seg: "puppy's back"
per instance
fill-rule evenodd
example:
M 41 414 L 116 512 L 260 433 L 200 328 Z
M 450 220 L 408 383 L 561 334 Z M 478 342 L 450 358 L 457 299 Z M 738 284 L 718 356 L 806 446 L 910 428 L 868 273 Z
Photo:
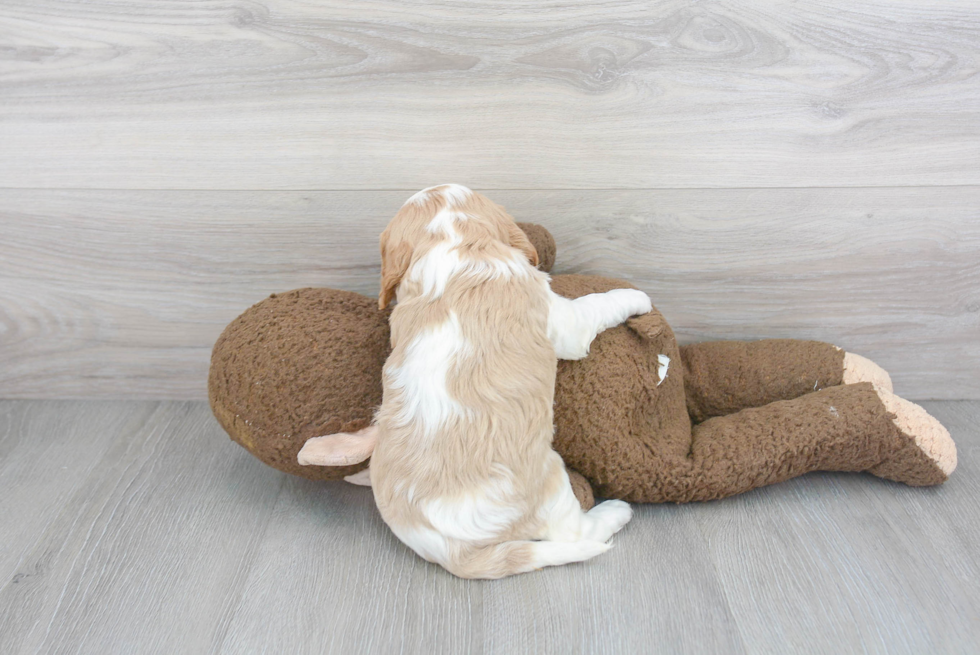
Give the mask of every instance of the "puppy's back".
M 391 316 L 393 350 L 384 370 L 384 400 L 377 417 L 381 435 L 371 463 L 372 484 L 380 511 L 397 536 L 424 557 L 467 577 L 494 577 L 539 567 L 546 560 L 578 561 L 594 555 L 532 544 L 543 520 L 538 509 L 561 487 L 564 466 L 551 448 L 556 357 L 548 337 L 547 278 L 532 267 L 525 253 L 510 242 L 512 219 L 482 196 L 443 192 L 428 189 L 423 212 L 411 206 L 407 218 L 396 216 L 382 251 L 411 251 L 396 286 L 398 303 Z M 410 235 L 403 239 L 393 238 L 392 233 Z

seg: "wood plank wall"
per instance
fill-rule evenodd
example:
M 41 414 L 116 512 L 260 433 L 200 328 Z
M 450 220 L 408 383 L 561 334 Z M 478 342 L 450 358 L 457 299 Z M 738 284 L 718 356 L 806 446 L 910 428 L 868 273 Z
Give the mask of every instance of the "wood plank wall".
M 627 277 L 650 294 L 684 341 L 727 338 L 795 337 L 827 340 L 875 359 L 891 371 L 899 393 L 911 398 L 980 398 L 980 8 L 973 0 L 856 0 L 692 2 L 431 2 L 312 0 L 109 1 L 11 0 L 0 5 L 0 397 L 203 398 L 209 348 L 226 322 L 269 293 L 309 285 L 377 292 L 376 235 L 405 198 L 418 188 L 450 180 L 482 190 L 524 220 L 545 224 L 560 244 L 556 270 Z

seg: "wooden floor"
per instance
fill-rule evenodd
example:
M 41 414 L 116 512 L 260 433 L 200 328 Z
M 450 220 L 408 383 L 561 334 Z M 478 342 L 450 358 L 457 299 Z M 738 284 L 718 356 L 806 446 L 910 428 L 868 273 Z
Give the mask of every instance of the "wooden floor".
M 938 401 L 924 405 L 947 425 L 959 445 L 960 466 L 950 481 L 940 488 L 914 489 L 857 474 L 816 474 L 730 499 L 703 504 L 640 506 L 610 553 L 588 563 L 543 571 L 494 582 L 463 581 L 418 558 L 395 540 L 378 517 L 369 490 L 340 483 L 316 484 L 266 468 L 229 441 L 201 402 L 67 401 L 0 401 L 0 630 L 4 653 L 594 653 L 959 653 L 976 652 L 980 637 L 980 401 Z

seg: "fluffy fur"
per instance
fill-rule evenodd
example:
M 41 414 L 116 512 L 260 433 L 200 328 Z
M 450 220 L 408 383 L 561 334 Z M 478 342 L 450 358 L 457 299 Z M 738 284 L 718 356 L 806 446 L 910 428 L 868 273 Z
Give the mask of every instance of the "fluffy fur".
M 584 358 L 596 333 L 652 308 L 647 295 L 635 290 L 619 290 L 567 300 L 551 292 L 547 275 L 537 270 L 537 252 L 510 216 L 499 206 L 459 185 L 445 185 L 421 191 L 407 201 L 381 236 L 382 278 L 380 307 L 398 298 L 390 319 L 392 352 L 383 369 L 384 400 L 376 416 L 377 440 L 370 467 L 370 480 L 381 515 L 399 539 L 422 557 L 466 578 L 496 578 L 549 566 L 585 560 L 608 550 L 610 537 L 629 521 L 632 511 L 624 501 L 607 501 L 584 514 L 574 495 L 561 458 L 552 450 L 554 393 L 557 358 Z

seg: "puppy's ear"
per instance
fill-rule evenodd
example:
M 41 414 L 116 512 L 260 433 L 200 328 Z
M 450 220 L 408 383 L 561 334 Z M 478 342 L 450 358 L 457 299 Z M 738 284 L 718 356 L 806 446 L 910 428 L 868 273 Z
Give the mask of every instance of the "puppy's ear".
M 381 289 L 379 297 L 379 309 L 385 309 L 394 297 L 398 286 L 407 272 L 411 261 L 412 249 L 407 243 L 402 242 L 393 247 L 388 247 L 387 234 L 382 234 L 381 241 L 381 256 L 382 260 L 381 275 Z
M 519 249 L 527 258 L 533 266 L 537 267 L 540 262 L 537 251 L 522 229 L 512 221 L 508 225 L 508 232 L 509 244 L 513 247 Z

